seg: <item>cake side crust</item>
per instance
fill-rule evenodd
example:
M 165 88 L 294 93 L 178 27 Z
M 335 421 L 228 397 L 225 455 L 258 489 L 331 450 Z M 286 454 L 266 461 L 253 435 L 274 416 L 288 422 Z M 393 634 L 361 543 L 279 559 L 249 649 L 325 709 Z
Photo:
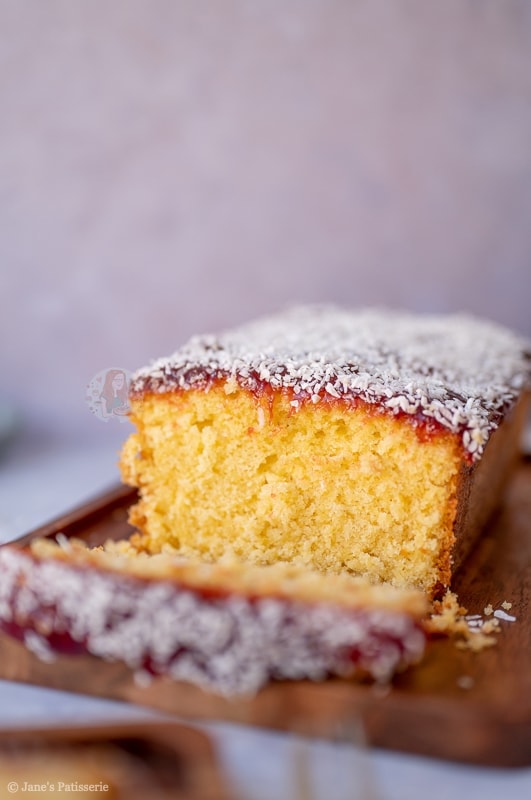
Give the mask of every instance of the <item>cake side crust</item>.
M 455 544 L 452 550 L 452 572 L 456 571 L 463 563 L 490 518 L 502 501 L 504 491 L 519 457 L 523 430 L 526 422 L 529 403 L 529 394 L 525 391 L 490 438 L 482 458 L 478 462 L 462 465 L 458 486 L 458 505 L 454 526 Z

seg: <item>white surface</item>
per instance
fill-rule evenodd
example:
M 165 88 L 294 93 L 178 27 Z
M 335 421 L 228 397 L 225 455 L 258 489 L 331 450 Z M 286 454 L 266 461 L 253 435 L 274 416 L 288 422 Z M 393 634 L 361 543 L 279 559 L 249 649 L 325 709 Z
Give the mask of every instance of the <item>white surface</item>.
M 204 726 L 213 736 L 230 779 L 241 797 L 247 800 L 294 800 L 295 793 L 291 766 L 295 752 L 302 753 L 311 767 L 319 792 L 313 800 L 427 800 L 444 800 L 458 798 L 469 800 L 522 800 L 531 796 L 531 770 L 506 770 L 477 768 L 388 752 L 318 742 L 304 743 L 292 736 L 223 723 L 212 723 Z M 99 491 L 117 479 L 115 445 L 93 447 L 64 442 L 60 444 L 20 442 L 0 461 L 0 513 L 3 519 L 0 539 L 5 541 L 49 519 Z M 0 681 L 0 726 L 98 723 L 102 721 L 161 719 L 164 715 L 127 704 Z M 362 793 L 368 783 L 372 788 L 372 794 Z
M 25 438 L 14 443 L 0 459 L 0 543 L 17 537 L 42 524 L 94 495 L 119 482 L 117 465 L 119 445 L 114 438 L 108 445 L 79 444 L 67 441 L 51 441 Z

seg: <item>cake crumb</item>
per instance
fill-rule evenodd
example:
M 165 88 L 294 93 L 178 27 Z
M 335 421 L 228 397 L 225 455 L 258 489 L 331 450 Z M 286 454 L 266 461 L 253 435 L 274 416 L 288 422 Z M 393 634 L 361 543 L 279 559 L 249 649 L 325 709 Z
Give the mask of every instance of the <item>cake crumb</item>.
M 499 630 L 499 623 L 497 619 L 492 619 L 483 623 L 481 627 L 481 633 L 488 634 L 493 633 Z
M 467 609 L 460 605 L 456 594 L 448 590 L 442 599 L 434 601 L 432 608 L 433 612 L 430 618 L 426 621 L 425 627 L 429 633 L 440 634 L 464 634 L 470 629 L 466 620 Z
M 487 617 L 488 616 L 492 615 L 494 610 L 492 604 L 488 604 L 484 609 L 484 613 Z
M 512 603 L 507 601 L 505 601 L 501 603 L 501 608 L 507 611 L 509 611 L 512 607 Z
M 459 649 L 478 652 L 497 643 L 495 633 L 499 632 L 499 620 L 494 618 L 485 621 L 481 614 L 469 614 L 466 608 L 460 605 L 456 594 L 448 590 L 442 599 L 433 603 L 431 617 L 425 622 L 425 630 L 430 634 L 447 636 L 455 640 L 455 646 Z M 493 608 L 489 605 L 484 609 L 484 613 L 488 616 L 493 614 Z
M 456 641 L 455 645 L 458 649 L 465 650 L 469 650 L 473 652 L 479 652 L 496 644 L 496 639 L 494 636 L 485 634 L 480 631 L 472 634 L 469 638 Z

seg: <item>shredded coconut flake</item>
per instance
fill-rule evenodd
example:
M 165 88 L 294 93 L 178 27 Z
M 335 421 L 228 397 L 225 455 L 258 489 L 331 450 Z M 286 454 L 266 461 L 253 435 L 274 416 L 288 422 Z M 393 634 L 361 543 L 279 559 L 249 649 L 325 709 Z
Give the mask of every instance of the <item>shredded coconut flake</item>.
M 71 550 L 72 548 L 71 544 L 69 540 L 64 533 L 61 532 L 56 534 L 55 539 L 57 543 L 61 548 L 67 552 Z
M 53 635 L 67 636 L 93 655 L 109 661 L 122 661 L 134 671 L 136 684 L 146 687 L 150 672 L 195 683 L 223 695 L 252 694 L 272 678 L 321 680 L 330 675 L 351 676 L 356 664 L 379 681 L 389 680 L 396 669 L 419 660 L 423 652 L 425 638 L 415 619 L 404 612 L 373 606 L 351 609 L 329 602 L 314 604 L 287 598 L 233 594 L 215 596 L 171 580 L 143 580 L 111 570 L 88 569 L 57 558 L 38 559 L 10 548 L 0 548 L 0 626 L 16 624 L 23 632 L 25 645 L 46 662 L 54 659 Z
M 316 403 L 326 395 L 335 399 L 359 398 L 369 403 L 376 403 L 393 413 L 403 413 L 432 419 L 453 432 L 461 434 L 464 447 L 475 461 L 480 457 L 490 436 L 530 380 L 529 343 L 500 326 L 464 315 L 429 316 L 378 310 L 349 311 L 319 306 L 298 308 L 274 317 L 263 319 L 222 335 L 194 337 L 171 357 L 161 359 L 136 373 L 132 382 L 132 395 L 148 391 L 160 392 L 201 387 L 216 379 L 227 380 L 226 391 L 233 391 L 238 385 L 253 391 L 265 382 L 277 390 L 290 388 L 300 398 Z
M 494 617 L 501 620 L 509 622 L 513 622 L 516 621 L 516 617 L 508 614 L 504 611 L 500 609 L 494 611 Z
M 471 676 L 466 675 L 460 676 L 457 680 L 458 687 L 464 690 L 468 690 L 472 689 L 475 683 L 474 679 Z

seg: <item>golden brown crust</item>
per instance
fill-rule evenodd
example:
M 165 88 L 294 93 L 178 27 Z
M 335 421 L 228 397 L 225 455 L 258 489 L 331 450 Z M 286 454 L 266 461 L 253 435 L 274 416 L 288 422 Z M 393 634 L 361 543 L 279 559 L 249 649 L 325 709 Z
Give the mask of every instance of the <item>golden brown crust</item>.
M 520 445 L 522 432 L 526 419 L 529 397 L 529 393 L 523 393 L 518 402 L 491 437 L 481 460 L 471 464 L 463 462 L 459 477 L 454 532 L 455 543 L 453 547 L 451 567 L 453 574 L 461 566 L 487 522 L 500 503 L 505 487 L 520 453 Z
M 311 603 L 326 602 L 352 608 L 375 607 L 408 613 L 420 619 L 427 612 L 427 603 L 424 593 L 413 590 L 399 590 L 387 585 L 371 584 L 368 580 L 345 575 L 327 575 L 286 564 L 260 567 L 227 560 L 221 563 L 209 564 L 183 559 L 169 552 L 156 555 L 149 555 L 137 549 L 132 541 L 108 542 L 105 547 L 88 549 L 82 542 L 71 540 L 62 548 L 52 541 L 39 538 L 31 544 L 31 553 L 38 558 L 50 558 L 93 569 L 111 571 L 145 580 L 170 581 L 199 590 L 264 597 L 275 597 L 300 600 Z

